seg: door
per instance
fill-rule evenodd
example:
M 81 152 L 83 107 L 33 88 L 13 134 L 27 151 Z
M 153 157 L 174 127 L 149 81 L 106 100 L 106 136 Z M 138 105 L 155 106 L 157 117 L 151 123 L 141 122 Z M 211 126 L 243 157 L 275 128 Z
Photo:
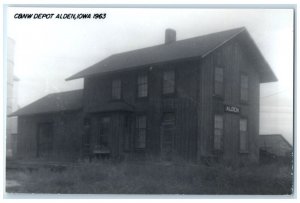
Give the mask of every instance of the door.
M 53 147 L 53 123 L 42 123 L 38 124 L 37 143 L 37 157 L 48 157 L 52 155 Z
M 163 116 L 161 128 L 161 156 L 163 160 L 167 161 L 171 161 L 173 157 L 174 153 L 174 143 L 175 125 L 175 118 L 174 113 L 165 113 Z
M 105 117 L 101 117 L 98 121 L 98 129 L 97 136 L 96 145 L 93 151 L 94 154 L 101 156 L 109 155 L 111 152 L 109 140 L 110 136 L 110 127 L 111 121 L 110 117 L 106 116 Z

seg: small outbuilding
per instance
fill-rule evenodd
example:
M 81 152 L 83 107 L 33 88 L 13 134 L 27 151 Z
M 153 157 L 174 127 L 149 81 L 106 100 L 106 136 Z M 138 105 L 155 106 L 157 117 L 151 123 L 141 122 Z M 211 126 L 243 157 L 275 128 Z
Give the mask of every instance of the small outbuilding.
M 267 163 L 275 161 L 279 161 L 290 162 L 292 161 L 292 151 L 293 153 L 292 145 L 280 134 L 266 134 L 264 135 L 260 135 L 259 138 L 260 158 L 260 162 L 263 163 Z

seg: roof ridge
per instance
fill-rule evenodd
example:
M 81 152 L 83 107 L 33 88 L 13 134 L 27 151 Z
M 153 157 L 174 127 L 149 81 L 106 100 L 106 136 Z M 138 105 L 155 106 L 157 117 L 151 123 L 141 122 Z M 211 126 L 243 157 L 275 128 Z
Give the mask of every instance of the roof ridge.
M 109 57 L 118 55 L 132 52 L 139 51 L 141 50 L 155 47 L 164 46 L 173 45 L 182 42 L 199 38 L 217 34 L 228 32 L 235 30 L 242 30 L 239 33 L 244 30 L 246 30 L 247 29 L 243 26 L 244 27 L 240 27 L 226 30 L 215 32 L 208 33 L 203 35 L 192 37 L 179 40 L 177 40 L 169 44 L 165 44 L 165 43 L 149 46 L 141 48 L 131 50 L 117 53 L 110 55 L 107 58 Z M 238 34 L 237 32 L 236 34 Z
M 196 58 L 203 58 L 229 41 L 237 37 L 242 35 L 243 39 L 249 40 L 248 45 L 253 47 L 257 49 L 256 45 L 247 31 L 246 27 L 237 27 L 239 28 L 234 28 L 206 34 L 190 38 L 175 41 L 169 44 L 165 44 L 165 43 L 117 53 L 111 55 L 84 69 L 78 72 L 65 79 L 70 80 L 95 76 L 96 74 L 109 73 L 125 70 L 129 70 L 130 68 L 143 67 L 150 65 L 178 60 Z M 275 81 L 276 78 L 269 65 L 265 61 L 264 57 L 262 56 L 261 52 L 252 53 L 259 57 L 260 61 L 259 65 L 263 70 L 259 73 L 263 76 L 260 82 L 268 82 Z

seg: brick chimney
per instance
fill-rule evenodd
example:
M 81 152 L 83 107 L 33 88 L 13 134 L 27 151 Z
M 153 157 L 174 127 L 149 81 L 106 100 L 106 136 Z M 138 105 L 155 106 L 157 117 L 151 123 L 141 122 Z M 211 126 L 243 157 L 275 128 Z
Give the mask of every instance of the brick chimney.
M 175 42 L 176 40 L 176 31 L 172 29 L 166 29 L 165 34 L 165 44 L 169 44 Z

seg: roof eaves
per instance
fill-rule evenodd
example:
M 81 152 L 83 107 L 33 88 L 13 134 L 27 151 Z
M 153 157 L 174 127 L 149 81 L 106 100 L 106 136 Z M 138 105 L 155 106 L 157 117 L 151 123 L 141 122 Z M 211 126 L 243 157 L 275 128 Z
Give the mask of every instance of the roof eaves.
M 70 109 L 68 109 L 56 111 L 49 111 L 34 113 L 22 113 L 18 114 L 18 112 L 17 112 L 7 115 L 7 117 L 12 117 L 27 116 L 34 116 L 39 115 L 50 114 L 61 113 L 65 112 L 63 113 L 78 111 L 82 110 L 82 107 L 78 108 Z

